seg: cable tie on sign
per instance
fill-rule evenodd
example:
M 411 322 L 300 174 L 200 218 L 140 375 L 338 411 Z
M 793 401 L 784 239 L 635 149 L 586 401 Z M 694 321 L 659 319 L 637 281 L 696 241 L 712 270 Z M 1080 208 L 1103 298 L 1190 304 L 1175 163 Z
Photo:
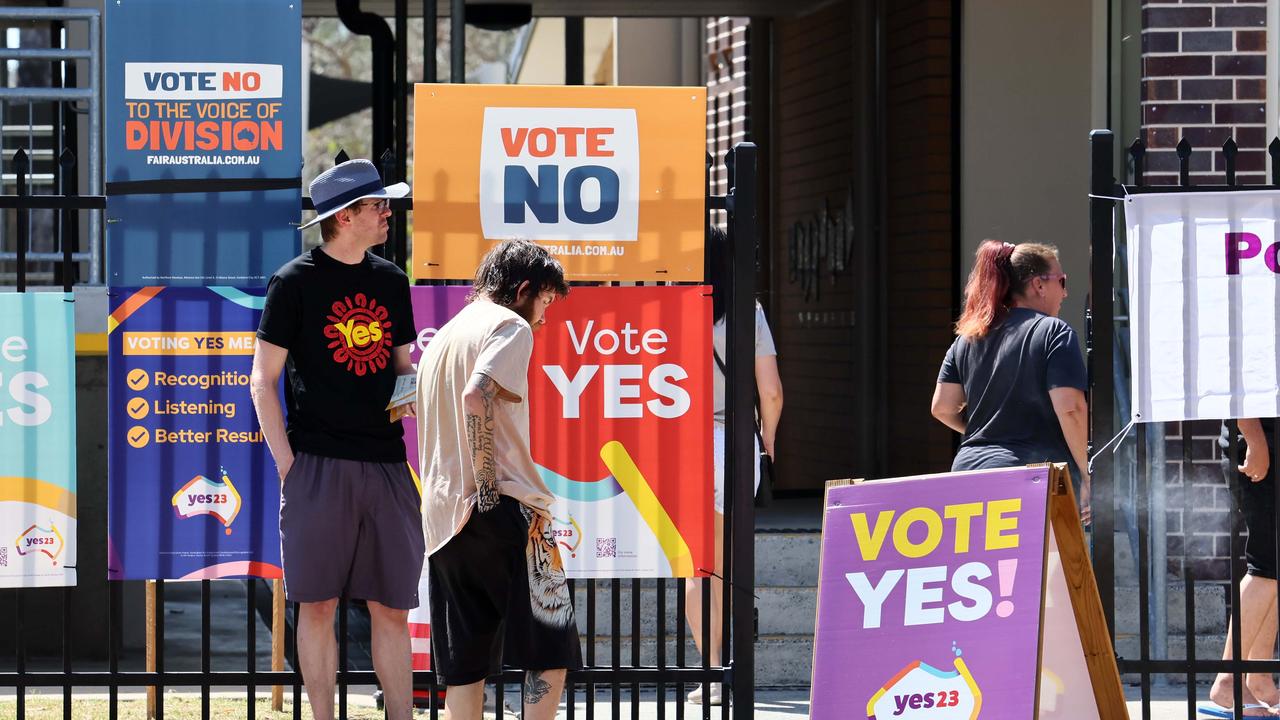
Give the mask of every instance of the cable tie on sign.
M 1129 202 L 1133 202 L 1133 193 L 1130 193 L 1127 186 L 1122 184 L 1117 186 L 1122 191 L 1123 195 L 1119 197 L 1107 195 L 1090 193 L 1088 195 L 1089 198 L 1103 199 L 1116 201 Z
M 1140 413 L 1135 415 L 1123 429 L 1119 433 L 1100 448 L 1093 456 L 1088 459 L 1087 468 L 1089 475 L 1092 476 L 1094 463 L 1097 457 L 1114 445 L 1113 453 L 1117 451 L 1120 443 L 1141 417 Z
M 759 601 L 759 596 L 739 586 L 735 583 L 731 581 L 727 581 L 723 576 L 707 568 L 698 567 L 697 570 L 707 572 L 709 576 L 720 580 L 730 586 L 734 591 L 746 594 Z

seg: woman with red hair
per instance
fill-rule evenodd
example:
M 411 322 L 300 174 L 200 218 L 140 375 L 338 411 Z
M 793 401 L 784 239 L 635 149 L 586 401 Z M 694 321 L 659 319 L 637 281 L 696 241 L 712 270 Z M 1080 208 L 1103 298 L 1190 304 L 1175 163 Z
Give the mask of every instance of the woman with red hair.
M 979 248 L 966 286 L 964 310 L 956 326 L 957 337 L 944 358 L 932 402 L 932 415 L 963 436 L 951 469 L 955 471 L 1021 466 L 1041 462 L 1067 462 L 1071 468 L 1084 522 L 1088 523 L 1090 486 L 1086 453 L 1087 436 L 1086 371 L 1075 331 L 1058 317 L 1063 299 L 1067 298 L 1067 280 L 1053 246 L 1030 243 L 1015 245 L 987 239 Z

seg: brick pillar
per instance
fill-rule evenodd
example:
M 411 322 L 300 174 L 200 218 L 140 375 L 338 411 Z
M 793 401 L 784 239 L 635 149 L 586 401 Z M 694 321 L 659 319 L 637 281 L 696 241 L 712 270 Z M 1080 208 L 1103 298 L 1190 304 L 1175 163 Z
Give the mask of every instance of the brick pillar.
M 707 149 L 714 159 L 711 175 L 711 193 L 724 194 L 728 189 L 728 174 L 722 163 L 725 153 L 738 143 L 747 140 L 749 135 L 749 49 L 748 45 L 749 19 L 744 17 L 715 17 L 706 19 L 704 37 L 707 61 L 706 78 L 708 97 Z
M 1166 545 L 1169 577 L 1180 577 L 1182 567 L 1190 568 L 1198 580 L 1226 580 L 1230 578 L 1231 532 L 1235 506 L 1220 464 L 1222 456 L 1217 444 L 1220 427 L 1218 421 L 1196 421 L 1181 423 L 1166 423 L 1166 503 L 1167 532 Z
M 1147 167 L 1150 184 L 1168 184 L 1177 182 L 1178 162 L 1174 148 L 1183 136 L 1197 149 L 1219 148 L 1228 137 L 1234 137 L 1241 150 L 1237 158 L 1237 178 L 1240 183 L 1264 183 L 1268 134 L 1266 126 L 1266 0 L 1239 0 L 1234 4 L 1191 2 L 1176 4 L 1167 0 L 1143 0 L 1143 75 L 1142 90 L 1143 132 L 1148 146 Z M 1225 183 L 1222 154 L 1194 152 L 1190 163 L 1193 184 Z
M 1178 178 L 1177 142 L 1184 137 L 1193 145 L 1190 170 L 1192 184 L 1225 184 L 1225 168 L 1220 148 L 1225 139 L 1234 137 L 1240 149 L 1237 159 L 1237 181 L 1243 184 L 1266 182 L 1266 147 L 1271 135 L 1266 126 L 1266 0 L 1239 0 L 1235 3 L 1190 1 L 1179 4 L 1166 0 L 1143 0 L 1143 79 L 1142 86 L 1143 134 L 1147 144 L 1147 183 L 1174 184 Z M 1168 554 L 1169 575 L 1177 576 L 1183 566 L 1192 569 L 1199 580 L 1229 579 L 1230 537 L 1233 503 L 1219 464 L 1218 422 L 1166 423 Z

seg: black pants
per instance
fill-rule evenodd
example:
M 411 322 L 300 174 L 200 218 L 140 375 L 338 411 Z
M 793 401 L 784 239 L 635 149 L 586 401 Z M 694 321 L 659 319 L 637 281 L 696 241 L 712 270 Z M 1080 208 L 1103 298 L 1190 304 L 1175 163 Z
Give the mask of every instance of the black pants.
M 461 531 L 428 558 L 432 653 L 432 663 L 442 683 L 448 686 L 469 685 L 499 672 L 504 665 L 524 670 L 580 669 L 581 649 L 563 566 L 548 519 L 504 495 L 496 508 L 484 513 L 473 511 Z
M 1255 482 L 1237 470 L 1237 466 L 1243 464 L 1247 446 L 1241 437 L 1238 441 L 1238 459 L 1234 463 L 1229 456 L 1228 426 L 1224 423 L 1219 443 L 1223 451 L 1222 469 L 1228 485 L 1248 531 L 1248 536 L 1245 545 L 1245 557 L 1248 574 L 1269 579 L 1277 579 L 1275 480 L 1275 466 L 1270 464 L 1267 474 L 1262 480 Z

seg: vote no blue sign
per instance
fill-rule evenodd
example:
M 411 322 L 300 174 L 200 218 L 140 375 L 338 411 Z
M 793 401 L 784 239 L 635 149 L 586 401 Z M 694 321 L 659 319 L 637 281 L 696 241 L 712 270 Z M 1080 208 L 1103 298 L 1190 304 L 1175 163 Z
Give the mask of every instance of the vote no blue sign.
M 166 0 L 130 0 L 105 3 L 104 135 L 107 206 L 107 276 L 110 286 L 207 285 L 265 286 L 273 271 L 298 253 L 302 162 L 301 3 L 293 0 L 203 0 L 197 3 Z

